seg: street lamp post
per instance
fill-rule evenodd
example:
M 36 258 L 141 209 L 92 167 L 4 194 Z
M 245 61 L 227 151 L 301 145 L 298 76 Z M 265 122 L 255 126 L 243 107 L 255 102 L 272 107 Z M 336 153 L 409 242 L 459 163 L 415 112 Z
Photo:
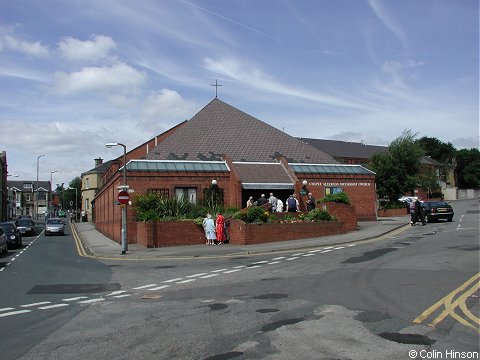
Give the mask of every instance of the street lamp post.
M 38 186 L 39 178 L 39 159 L 44 156 L 44 154 L 37 156 L 37 163 L 36 182 L 36 189 L 35 200 L 36 198 L 35 205 L 35 216 L 38 221 L 38 194 L 39 184 Z
M 53 187 L 52 183 L 53 177 L 52 178 L 53 173 L 57 173 L 58 171 L 55 170 L 50 172 L 50 193 L 49 210 L 49 217 L 51 217 L 53 205 Z
M 126 205 L 121 205 L 122 207 L 121 217 L 122 221 L 121 238 L 121 242 L 122 250 L 121 254 L 124 255 L 128 249 L 127 234 L 127 210 Z M 105 144 L 108 149 L 115 146 L 123 146 L 123 183 L 122 190 L 128 191 L 128 188 L 126 180 L 126 145 L 120 143 L 114 142 L 116 143 L 109 143 Z

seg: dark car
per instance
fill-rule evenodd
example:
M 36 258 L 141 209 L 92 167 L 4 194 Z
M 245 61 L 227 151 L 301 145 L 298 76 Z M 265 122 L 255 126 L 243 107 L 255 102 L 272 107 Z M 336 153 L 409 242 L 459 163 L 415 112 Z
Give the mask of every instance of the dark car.
M 1 228 L 0 229 L 0 252 L 3 254 L 7 254 L 8 250 L 8 247 L 7 240 L 6 236 Z
M 13 222 L 3 222 L 5 223 L 0 223 L 0 229 L 2 229 L 5 234 L 7 238 L 7 243 L 9 248 L 18 248 L 22 246 L 22 239 L 20 231 L 17 228 Z
M 444 201 L 427 201 L 422 204 L 424 210 L 425 217 L 428 222 L 439 221 L 441 218 L 450 222 L 453 221 L 454 211 L 451 205 Z
M 32 220 L 22 218 L 24 219 L 16 220 L 15 224 L 17 228 L 20 232 L 23 237 L 23 235 L 30 236 L 34 236 L 35 234 L 35 224 Z

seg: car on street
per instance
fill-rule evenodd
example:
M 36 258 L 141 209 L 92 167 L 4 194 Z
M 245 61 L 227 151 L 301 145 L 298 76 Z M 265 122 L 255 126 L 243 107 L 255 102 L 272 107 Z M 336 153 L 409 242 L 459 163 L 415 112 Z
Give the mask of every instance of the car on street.
M 403 196 L 399 198 L 398 201 L 403 202 L 405 202 L 409 204 L 412 202 L 415 202 L 418 198 L 419 197 L 411 196 Z
M 424 212 L 425 219 L 429 222 L 437 221 L 442 219 L 446 220 L 450 222 L 453 221 L 454 211 L 451 205 L 444 201 L 425 201 L 422 205 Z
M 24 218 L 21 218 L 15 222 L 15 224 L 17 228 L 20 232 L 22 236 L 34 236 L 35 234 L 35 224 L 33 220 Z
M 7 243 L 9 248 L 18 248 L 22 246 L 22 237 L 20 232 L 15 225 L 15 223 L 11 222 L 2 222 L 4 223 L 0 223 L 0 229 L 2 229 L 5 234 L 7 238 Z
M 45 236 L 54 234 L 65 235 L 65 225 L 64 221 L 60 218 L 51 218 L 46 221 L 45 228 Z
M 6 236 L 2 229 L 0 227 L 0 251 L 2 254 L 6 254 L 8 251 L 7 237 Z
M 66 212 L 62 210 L 61 209 L 58 213 L 58 218 L 66 218 Z

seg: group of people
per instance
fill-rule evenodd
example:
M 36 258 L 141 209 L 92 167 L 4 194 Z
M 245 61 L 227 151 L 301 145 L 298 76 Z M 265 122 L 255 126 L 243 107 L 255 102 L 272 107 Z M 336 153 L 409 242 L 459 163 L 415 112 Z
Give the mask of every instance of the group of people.
M 255 205 L 262 206 L 268 203 L 270 204 L 270 212 L 283 212 L 285 207 L 285 212 L 296 212 L 300 211 L 300 203 L 297 198 L 296 194 L 292 194 L 286 199 L 285 203 L 280 199 L 275 197 L 273 193 L 270 193 L 270 197 L 267 199 L 264 193 L 260 197 L 256 202 L 251 195 L 249 198 L 246 205 L 247 208 Z M 312 194 L 313 193 L 308 193 L 306 204 L 307 211 L 315 209 L 315 199 Z
M 417 222 L 421 221 L 423 225 L 426 225 L 426 222 L 423 209 L 421 202 L 419 198 L 418 197 L 415 201 L 411 201 L 409 205 L 410 209 L 411 221 L 411 225 L 414 226 Z
M 215 222 L 210 212 L 209 211 L 203 221 L 203 227 L 205 232 L 206 238 L 206 244 L 209 245 L 216 245 L 214 244 L 220 245 L 225 243 L 226 239 L 226 230 L 225 219 L 223 215 L 219 212 L 216 217 Z

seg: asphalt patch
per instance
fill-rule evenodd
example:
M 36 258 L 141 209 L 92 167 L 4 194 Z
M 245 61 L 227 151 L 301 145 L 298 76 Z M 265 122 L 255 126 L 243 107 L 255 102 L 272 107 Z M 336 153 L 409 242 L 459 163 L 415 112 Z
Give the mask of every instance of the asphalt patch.
M 395 248 L 386 248 L 384 249 L 380 249 L 367 252 L 365 252 L 362 256 L 350 258 L 342 262 L 345 263 L 360 263 L 370 261 L 380 257 L 388 253 L 399 249 Z
M 233 352 L 229 352 L 216 355 L 205 358 L 202 360 L 226 360 L 238 357 L 243 355 L 245 353 L 237 351 L 231 351 Z
M 464 246 L 460 246 L 448 247 L 451 249 L 455 249 L 465 251 L 480 251 L 480 245 L 473 245 L 469 246 L 468 245 Z
M 466 214 L 480 214 L 480 210 L 468 210 L 467 209 Z
M 290 325 L 298 323 L 305 320 L 303 319 L 305 318 L 293 318 L 289 319 L 286 319 L 278 321 L 268 324 L 264 325 L 261 329 L 262 332 L 266 332 L 275 330 L 281 327 L 286 325 Z
M 403 344 L 422 345 L 432 345 L 436 341 L 431 339 L 424 335 L 416 334 L 410 334 L 392 333 L 384 332 L 379 334 L 379 336 L 387 340 L 392 341 Z
M 175 265 L 165 265 L 163 266 L 156 266 L 155 269 L 168 269 L 177 268 L 177 266 Z
M 265 294 L 254 297 L 254 299 L 262 299 L 260 300 L 267 299 L 276 299 L 287 298 L 288 296 L 288 294 L 271 293 L 272 294 Z
M 76 294 L 93 293 L 97 293 L 113 291 L 119 290 L 121 287 L 119 283 L 100 283 L 98 284 L 64 284 L 42 285 L 37 285 L 27 292 L 27 294 Z
M 364 311 L 355 316 L 355 320 L 357 320 L 363 322 L 371 323 L 378 322 L 384 320 L 390 319 L 391 317 L 387 314 L 376 311 Z
M 208 305 L 211 310 L 215 311 L 222 310 L 228 307 L 226 304 L 216 303 Z
M 261 313 L 269 313 L 281 311 L 278 309 L 270 309 L 266 308 L 264 309 L 260 309 L 256 310 L 256 312 Z

